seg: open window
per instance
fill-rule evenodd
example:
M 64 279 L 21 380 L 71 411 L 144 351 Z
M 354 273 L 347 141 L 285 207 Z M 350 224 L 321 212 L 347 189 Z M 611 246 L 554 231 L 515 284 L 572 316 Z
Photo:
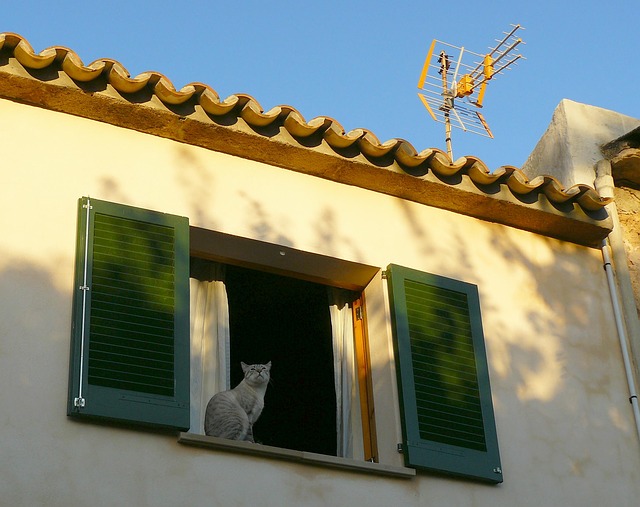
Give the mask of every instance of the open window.
M 209 351 L 218 350 L 220 339 L 228 340 L 228 353 L 209 361 L 216 363 L 209 373 L 225 372 L 225 380 L 232 388 L 242 380 L 241 361 L 249 364 L 272 362 L 272 384 L 267 390 L 264 410 L 253 430 L 255 440 L 266 445 L 316 453 L 351 457 L 354 453 L 362 458 L 362 437 L 353 332 L 352 305 L 360 296 L 358 292 L 339 289 L 313 282 L 227 264 L 213 266 L 198 259 L 192 259 L 192 278 L 207 278 L 207 273 L 215 272 L 224 286 L 228 310 L 228 337 L 224 329 L 218 331 L 225 335 L 213 337 L 216 347 L 208 346 Z M 204 307 L 196 301 L 192 311 L 193 318 L 204 321 L 211 318 L 198 312 L 220 312 L 217 302 Z M 217 389 L 211 389 L 198 401 L 202 404 L 224 386 L 219 385 Z M 200 430 L 201 420 L 192 422 L 192 429 Z M 202 290 L 196 283 L 195 291 Z
M 192 319 L 195 328 L 192 332 L 192 433 L 202 433 L 203 411 L 210 397 L 217 392 L 235 386 L 242 378 L 239 362 L 258 363 L 272 362 L 272 384 L 267 390 L 264 410 L 254 429 L 254 438 L 265 445 L 364 460 L 375 460 L 370 403 L 372 398 L 362 306 L 362 290 L 378 270 L 372 268 L 267 243 L 191 228 L 191 285 Z
M 78 205 L 78 228 L 67 415 L 94 418 L 201 433 L 205 407 L 212 394 L 236 385 L 241 379 L 239 364 L 272 361 L 272 384 L 267 391 L 266 407 L 254 429 L 255 439 L 271 446 L 368 461 L 378 461 L 371 367 L 363 291 L 381 270 L 374 267 L 190 226 L 186 218 L 82 197 Z M 386 270 L 403 437 L 402 448 L 406 466 L 501 483 L 502 477 L 477 287 L 467 283 L 390 264 Z M 384 330 L 375 336 L 379 382 L 381 366 L 389 365 L 390 356 L 378 354 L 387 346 Z M 385 423 L 384 435 L 385 453 L 395 443 L 394 428 Z M 382 298 L 375 296 L 376 317 L 387 317 Z M 384 387 L 384 403 L 394 404 L 393 385 Z

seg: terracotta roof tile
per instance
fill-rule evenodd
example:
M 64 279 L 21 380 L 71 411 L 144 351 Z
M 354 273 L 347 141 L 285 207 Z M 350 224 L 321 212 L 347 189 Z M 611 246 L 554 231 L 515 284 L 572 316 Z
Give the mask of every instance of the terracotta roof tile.
M 519 169 L 511 166 L 503 166 L 492 172 L 481 160 L 472 156 L 463 157 L 453 161 L 441 150 L 431 148 L 418 152 L 407 140 L 393 139 L 382 142 L 369 130 L 357 129 L 346 132 L 340 123 L 329 117 L 318 117 L 308 121 L 293 107 L 284 105 L 264 111 L 259 102 L 249 95 L 239 94 L 222 99 L 214 89 L 204 83 L 191 83 L 178 90 L 166 76 L 157 72 L 145 72 L 132 77 L 123 65 L 115 60 L 100 59 L 86 65 L 74 51 L 63 47 L 50 47 L 37 54 L 22 36 L 12 33 L 1 33 L 0 38 L 0 51 L 8 52 L 26 69 L 59 68 L 74 81 L 85 84 L 102 78 L 118 92 L 126 96 L 147 90 L 169 108 L 193 101 L 213 119 L 233 117 L 240 118 L 253 129 L 283 128 L 296 140 L 320 136 L 327 145 L 338 152 L 348 149 L 355 150 L 374 163 L 391 158 L 408 175 L 421 177 L 430 172 L 445 182 L 467 176 L 481 192 L 494 192 L 495 186 L 506 187 L 518 199 L 525 203 L 535 202 L 542 193 L 550 203 L 557 205 L 576 204 L 586 213 L 602 210 L 610 201 L 600 196 L 592 187 L 580 184 L 565 189 L 558 180 L 550 176 L 538 177 L 531 180 Z

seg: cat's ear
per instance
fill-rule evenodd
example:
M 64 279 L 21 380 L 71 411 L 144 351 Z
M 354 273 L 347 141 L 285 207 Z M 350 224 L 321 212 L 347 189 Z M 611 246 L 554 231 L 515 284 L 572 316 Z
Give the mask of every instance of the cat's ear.
M 243 362 L 241 362 L 241 365 L 243 372 L 247 373 L 245 372 L 247 371 L 249 367 L 250 366 Z
M 269 362 L 265 364 L 265 366 L 268 372 L 269 370 L 270 372 L 271 365 L 271 361 L 269 361 Z

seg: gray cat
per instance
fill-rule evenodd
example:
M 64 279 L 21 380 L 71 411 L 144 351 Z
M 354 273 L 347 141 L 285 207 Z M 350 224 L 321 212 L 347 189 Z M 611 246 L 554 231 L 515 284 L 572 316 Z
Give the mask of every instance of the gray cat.
M 244 378 L 235 388 L 215 394 L 210 400 L 206 408 L 204 426 L 206 435 L 235 440 L 254 442 L 253 433 L 253 425 L 259 417 L 264 407 L 264 397 L 270 377 L 271 362 L 264 364 L 258 364 L 248 365 L 243 362 L 241 364 L 244 374 Z

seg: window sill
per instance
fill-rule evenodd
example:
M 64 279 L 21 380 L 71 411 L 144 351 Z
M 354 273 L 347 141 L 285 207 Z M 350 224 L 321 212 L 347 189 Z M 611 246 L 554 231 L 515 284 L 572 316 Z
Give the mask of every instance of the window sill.
M 287 449 L 240 441 L 228 440 L 190 433 L 180 432 L 178 442 L 185 445 L 249 454 L 266 458 L 277 459 L 300 463 L 307 465 L 341 469 L 345 470 L 389 476 L 400 478 L 412 478 L 417 474 L 413 468 L 399 467 L 376 463 L 355 460 L 307 452 Z

